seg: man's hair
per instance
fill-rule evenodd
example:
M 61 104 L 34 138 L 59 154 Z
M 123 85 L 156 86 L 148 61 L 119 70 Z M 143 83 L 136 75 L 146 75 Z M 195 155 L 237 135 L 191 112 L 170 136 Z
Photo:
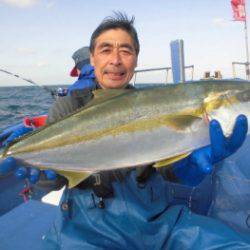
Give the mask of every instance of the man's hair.
M 127 32 L 131 37 L 133 41 L 137 56 L 139 53 L 140 47 L 137 32 L 133 25 L 135 19 L 133 15 L 131 19 L 129 19 L 125 13 L 119 12 L 114 12 L 114 16 L 109 16 L 105 18 L 92 34 L 90 42 L 90 52 L 92 53 L 94 52 L 96 39 L 104 32 L 111 29 L 121 29 Z

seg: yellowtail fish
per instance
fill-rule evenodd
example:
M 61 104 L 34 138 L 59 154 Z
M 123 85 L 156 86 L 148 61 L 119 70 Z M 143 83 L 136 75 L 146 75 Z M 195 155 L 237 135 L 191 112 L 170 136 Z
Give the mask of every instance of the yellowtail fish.
M 95 90 L 93 100 L 83 108 L 59 121 L 25 136 L 10 145 L 2 154 L 2 158 L 12 156 L 30 166 L 34 166 L 43 169 L 53 169 L 69 179 L 69 188 L 74 186 L 94 172 L 138 166 L 154 163 L 156 167 L 168 164 L 184 157 L 194 150 L 210 143 L 208 126 L 211 119 L 217 119 L 221 124 L 225 135 L 231 134 L 236 117 L 240 114 L 245 114 L 250 120 L 250 82 L 242 81 L 221 81 L 202 81 L 185 84 L 171 85 L 167 86 L 141 89 L 111 90 Z

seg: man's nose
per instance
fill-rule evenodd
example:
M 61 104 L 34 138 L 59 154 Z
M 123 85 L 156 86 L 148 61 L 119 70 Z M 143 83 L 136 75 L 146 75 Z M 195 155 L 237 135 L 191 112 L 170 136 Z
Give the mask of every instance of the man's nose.
M 121 58 L 119 52 L 116 50 L 115 49 L 111 55 L 111 63 L 114 65 L 120 65 L 121 63 Z

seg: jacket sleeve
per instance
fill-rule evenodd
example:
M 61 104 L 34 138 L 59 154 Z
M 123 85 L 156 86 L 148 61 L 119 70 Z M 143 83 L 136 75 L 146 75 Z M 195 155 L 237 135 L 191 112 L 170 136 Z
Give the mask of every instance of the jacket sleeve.
M 50 124 L 61 119 L 71 113 L 74 112 L 75 108 L 69 95 L 64 97 L 59 97 L 49 110 L 48 115 L 47 123 Z
M 48 115 L 47 124 L 50 124 L 59 120 L 72 113 L 78 109 L 86 105 L 93 97 L 91 90 L 87 89 L 83 89 L 85 90 L 80 90 L 72 91 L 72 95 L 69 96 L 59 97 L 49 110 Z

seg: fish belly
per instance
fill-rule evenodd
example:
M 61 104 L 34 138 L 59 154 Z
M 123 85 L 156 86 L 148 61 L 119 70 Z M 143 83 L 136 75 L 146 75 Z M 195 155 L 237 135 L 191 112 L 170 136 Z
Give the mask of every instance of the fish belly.
M 143 165 L 166 159 L 177 155 L 189 152 L 196 148 L 209 144 L 208 125 L 201 119 L 195 121 L 189 128 L 184 131 L 178 131 L 166 126 L 161 126 L 157 128 L 143 131 L 139 131 L 127 133 L 121 133 L 117 135 L 108 135 L 97 139 L 45 150 L 38 152 L 34 152 L 18 154 L 17 157 L 34 166 L 40 166 L 61 170 L 82 172 L 89 171 L 93 172 L 102 170 L 106 170 L 137 166 Z

